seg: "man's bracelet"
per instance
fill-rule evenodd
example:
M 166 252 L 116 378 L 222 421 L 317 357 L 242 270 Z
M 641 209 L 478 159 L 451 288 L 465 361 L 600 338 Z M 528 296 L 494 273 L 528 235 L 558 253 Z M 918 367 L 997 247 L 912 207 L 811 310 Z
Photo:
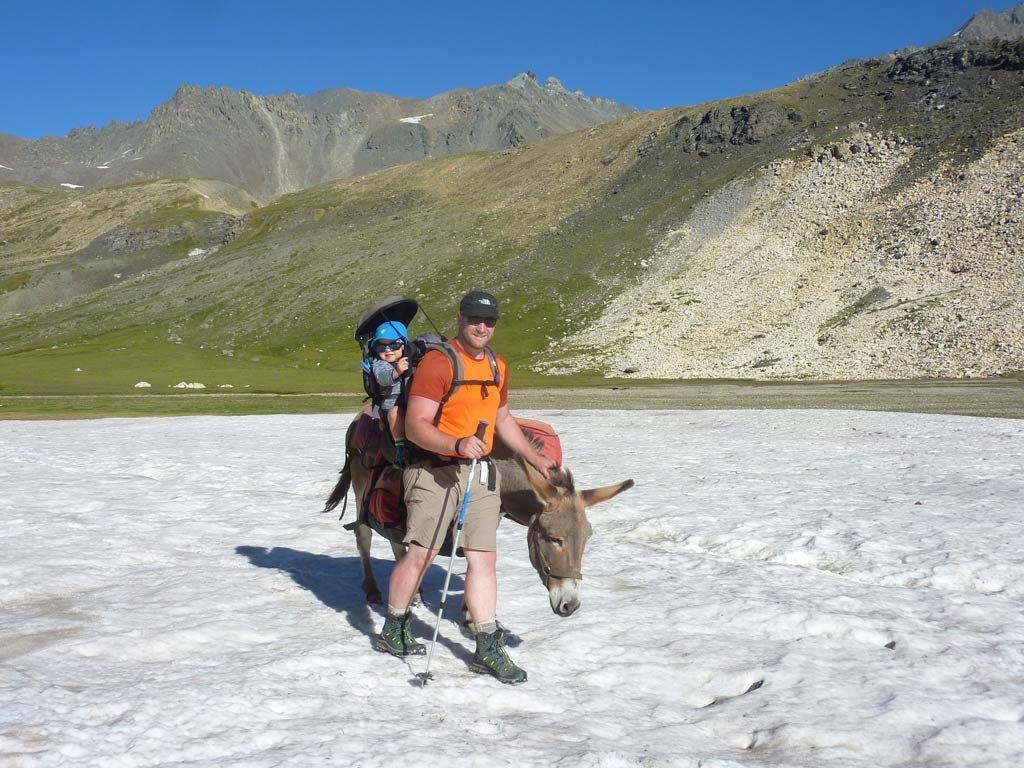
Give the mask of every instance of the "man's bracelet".
M 454 445 L 454 449 L 457 455 L 461 456 L 460 446 L 461 442 L 464 438 L 457 438 Z

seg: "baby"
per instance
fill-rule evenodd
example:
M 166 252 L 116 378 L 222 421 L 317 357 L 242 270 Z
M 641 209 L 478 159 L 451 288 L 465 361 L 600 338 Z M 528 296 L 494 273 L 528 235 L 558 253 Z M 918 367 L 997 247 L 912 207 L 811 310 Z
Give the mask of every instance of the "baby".
M 408 330 L 403 323 L 396 321 L 388 321 L 378 326 L 371 347 L 376 356 L 372 363 L 372 372 L 381 389 L 382 399 L 378 406 L 382 417 L 386 419 L 395 447 L 395 463 L 401 467 L 404 463 L 404 436 L 404 408 L 399 404 L 404 386 L 404 374 L 409 370 L 409 362 L 405 354 L 405 347 L 408 337 Z

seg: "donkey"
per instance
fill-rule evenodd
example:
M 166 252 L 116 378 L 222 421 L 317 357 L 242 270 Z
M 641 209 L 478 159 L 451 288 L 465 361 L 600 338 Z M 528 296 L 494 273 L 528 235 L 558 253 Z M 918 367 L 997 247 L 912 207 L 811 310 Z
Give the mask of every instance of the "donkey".
M 562 466 L 552 470 L 546 478 L 517 456 L 496 437 L 491 458 L 500 478 L 501 510 L 504 516 L 526 527 L 530 560 L 547 590 L 552 611 L 562 617 L 570 616 L 581 606 L 582 554 L 593 531 L 584 509 L 610 499 L 635 485 L 632 479 L 596 489 L 576 491 L 571 473 Z M 331 494 L 324 511 L 328 511 L 345 499 L 350 486 L 356 499 L 356 522 L 347 526 L 353 528 L 360 557 L 363 578 L 361 586 L 369 603 L 381 604 L 382 597 L 371 568 L 370 547 L 373 530 L 368 523 L 368 515 L 362 508 L 375 461 L 381 457 L 367 454 L 356 444 L 356 431 L 363 414 L 359 414 L 349 427 L 346 436 L 345 462 L 338 482 Z M 405 549 L 399 537 L 380 530 L 389 539 L 396 559 L 404 555 Z

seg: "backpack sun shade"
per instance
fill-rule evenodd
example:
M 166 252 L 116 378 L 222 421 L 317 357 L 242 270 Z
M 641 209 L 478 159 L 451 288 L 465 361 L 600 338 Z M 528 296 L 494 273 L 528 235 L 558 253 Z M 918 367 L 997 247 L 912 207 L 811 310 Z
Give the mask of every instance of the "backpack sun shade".
M 371 344 L 377 327 L 382 324 L 389 321 L 397 321 L 408 327 L 411 323 L 419 308 L 418 304 L 415 300 L 404 297 L 389 297 L 366 311 L 360 318 L 355 333 L 355 339 L 359 344 L 365 358 L 372 354 Z
M 381 393 L 380 386 L 372 374 L 372 362 L 376 355 L 371 346 L 377 327 L 386 322 L 400 322 L 408 328 L 420 308 L 415 300 L 405 297 L 389 297 L 369 309 L 360 317 L 355 333 L 355 340 L 359 343 L 362 356 L 362 366 L 364 390 L 373 402 L 378 405 Z

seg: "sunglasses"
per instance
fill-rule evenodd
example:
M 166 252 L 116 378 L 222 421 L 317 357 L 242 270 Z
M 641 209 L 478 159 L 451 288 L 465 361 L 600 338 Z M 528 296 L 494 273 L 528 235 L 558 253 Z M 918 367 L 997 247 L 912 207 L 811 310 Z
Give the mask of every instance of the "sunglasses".
M 486 327 L 491 328 L 495 327 L 497 322 L 497 318 L 478 316 L 463 316 L 468 325 L 476 325 L 483 323 Z
M 378 352 L 383 351 L 396 351 L 401 349 L 405 346 L 403 341 L 395 341 L 391 342 L 378 343 L 375 348 Z

